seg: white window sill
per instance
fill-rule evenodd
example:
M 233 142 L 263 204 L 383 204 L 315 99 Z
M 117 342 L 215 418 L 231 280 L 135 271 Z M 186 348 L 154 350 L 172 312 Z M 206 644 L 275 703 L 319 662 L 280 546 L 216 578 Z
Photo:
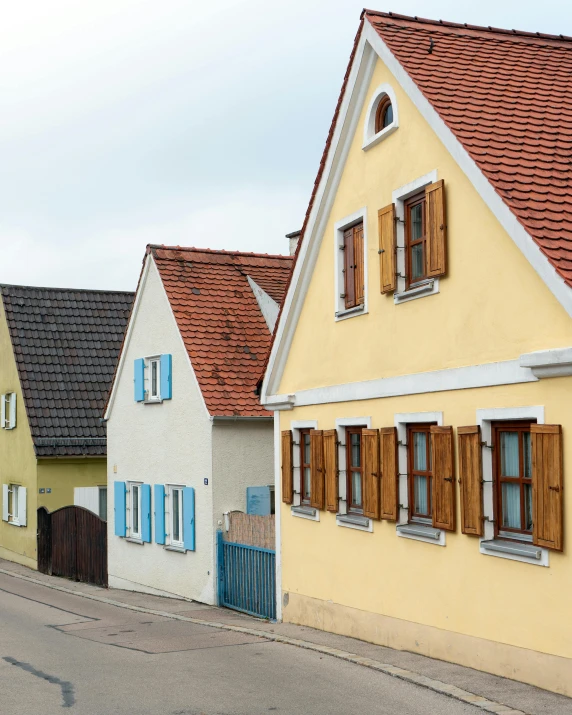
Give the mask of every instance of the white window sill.
M 336 312 L 335 317 L 336 321 L 344 320 L 353 317 L 367 313 L 365 309 L 365 304 L 362 304 L 351 308 Z
M 147 399 L 143 401 L 143 404 L 147 405 L 152 404 L 160 404 L 164 401 L 160 398 L 154 398 L 152 399 Z
M 480 545 L 480 553 L 487 555 L 518 561 L 535 565 L 549 567 L 549 554 L 548 550 L 541 547 L 535 546 L 527 542 L 509 541 L 501 539 L 485 540 L 481 538 Z
M 186 548 L 182 545 L 176 545 L 170 544 L 165 546 L 164 547 L 165 550 L 170 551 L 182 553 L 186 553 Z
M 128 536 L 126 538 L 125 536 L 125 541 L 132 543 L 143 545 L 144 543 L 142 539 L 140 538 Z
M 355 529 L 367 532 L 373 532 L 373 521 L 367 517 L 356 514 L 338 514 L 336 516 L 336 522 L 338 526 Z
M 401 537 L 407 538 L 435 545 L 446 546 L 445 537 L 445 531 L 425 524 L 411 522 L 406 524 L 401 524 L 396 527 L 397 535 Z
M 394 294 L 394 303 L 399 304 L 430 295 L 434 295 L 439 293 L 439 278 L 434 279 L 430 279 L 421 283 L 410 289 Z
M 318 509 L 311 507 L 307 505 L 297 505 L 291 507 L 291 511 L 292 515 L 297 517 L 306 519 L 318 522 L 320 521 L 320 513 Z
M 375 146 L 385 139 L 397 130 L 398 126 L 396 122 L 392 123 L 373 136 L 363 143 L 362 150 L 366 151 Z
M 10 525 L 18 527 L 21 527 L 21 525 L 18 521 L 14 520 L 9 520 L 8 523 Z

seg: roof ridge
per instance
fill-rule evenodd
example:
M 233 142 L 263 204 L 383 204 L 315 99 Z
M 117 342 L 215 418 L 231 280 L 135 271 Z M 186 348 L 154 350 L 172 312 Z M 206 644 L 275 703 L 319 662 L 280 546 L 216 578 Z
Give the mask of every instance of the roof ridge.
M 148 244 L 147 249 L 154 249 L 188 251 L 218 255 L 237 255 L 243 257 L 250 257 L 278 259 L 287 259 L 291 260 L 293 257 L 289 255 L 237 251 L 233 251 L 221 249 L 215 249 L 191 247 L 179 246 L 172 246 L 161 244 Z
M 65 288 L 42 286 L 35 286 L 16 284 L 12 284 L 0 283 L 0 289 L 9 288 L 18 288 L 30 290 L 40 290 L 66 292 L 93 293 L 111 295 L 109 294 L 130 295 L 135 295 L 135 291 L 126 291 L 112 290 L 96 289 L 74 288 Z
M 388 19 L 404 20 L 412 22 L 417 22 L 421 24 L 436 26 L 443 28 L 452 28 L 473 30 L 487 33 L 500 35 L 504 37 L 522 37 L 536 39 L 543 39 L 572 42 L 572 37 L 560 34 L 558 35 L 546 33 L 534 32 L 513 29 L 497 28 L 490 26 L 484 26 L 474 25 L 467 23 L 456 23 L 451 21 L 435 20 L 414 16 L 410 16 L 397 13 L 364 9 L 361 15 L 382 17 Z

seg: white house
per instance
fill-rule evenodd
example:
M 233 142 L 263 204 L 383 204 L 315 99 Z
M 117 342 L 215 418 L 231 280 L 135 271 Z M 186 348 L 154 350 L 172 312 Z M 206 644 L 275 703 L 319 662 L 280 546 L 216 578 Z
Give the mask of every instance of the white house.
M 108 448 L 108 564 L 109 586 L 191 598 L 211 605 L 216 602 L 216 530 L 222 527 L 225 511 L 245 510 L 247 487 L 273 484 L 273 424 L 271 415 L 259 405 L 256 389 L 270 347 L 271 335 L 291 269 L 291 257 L 148 245 L 135 300 L 106 411 Z

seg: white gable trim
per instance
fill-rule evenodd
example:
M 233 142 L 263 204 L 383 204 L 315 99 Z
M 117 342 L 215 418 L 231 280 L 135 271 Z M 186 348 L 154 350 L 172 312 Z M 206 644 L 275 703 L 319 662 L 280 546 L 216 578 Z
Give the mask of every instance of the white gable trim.
M 276 395 L 305 297 L 317 259 L 321 241 L 340 180 L 377 58 L 382 60 L 449 152 L 506 231 L 565 310 L 572 318 L 572 292 L 561 278 L 537 245 L 494 189 L 487 179 L 368 21 L 366 20 L 359 40 L 324 169 L 315 197 L 290 285 L 284 304 L 261 390 L 261 404 L 266 404 L 269 396 Z
M 150 270 L 156 271 L 170 314 L 173 320 L 173 326 L 179 338 L 182 348 L 187 359 L 190 370 L 207 417 L 211 419 L 210 414 L 207 408 L 198 380 L 178 326 L 159 271 L 151 254 L 147 254 L 140 283 L 137 292 L 133 309 L 127 330 L 118 368 L 115 377 L 108 405 L 103 419 L 108 420 L 111 414 L 116 391 L 116 387 L 123 369 L 125 358 L 136 318 L 138 314 L 141 299 L 147 280 Z

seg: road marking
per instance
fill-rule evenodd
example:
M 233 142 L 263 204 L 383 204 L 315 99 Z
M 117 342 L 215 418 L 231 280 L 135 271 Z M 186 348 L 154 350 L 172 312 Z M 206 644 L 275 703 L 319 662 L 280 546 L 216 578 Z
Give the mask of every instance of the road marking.
M 342 660 L 366 667 L 433 691 L 479 708 L 485 712 L 496 713 L 500 715 L 531 715 L 524 712 L 499 703 L 457 687 L 403 668 L 364 657 L 338 649 L 280 635 L 274 633 L 217 622 L 204 620 L 132 605 L 107 598 L 81 592 L 50 584 L 37 579 L 0 568 L 0 573 L 58 591 L 114 606 L 137 612 L 146 613 L 176 620 L 257 636 L 267 640 L 294 646 L 331 656 Z

